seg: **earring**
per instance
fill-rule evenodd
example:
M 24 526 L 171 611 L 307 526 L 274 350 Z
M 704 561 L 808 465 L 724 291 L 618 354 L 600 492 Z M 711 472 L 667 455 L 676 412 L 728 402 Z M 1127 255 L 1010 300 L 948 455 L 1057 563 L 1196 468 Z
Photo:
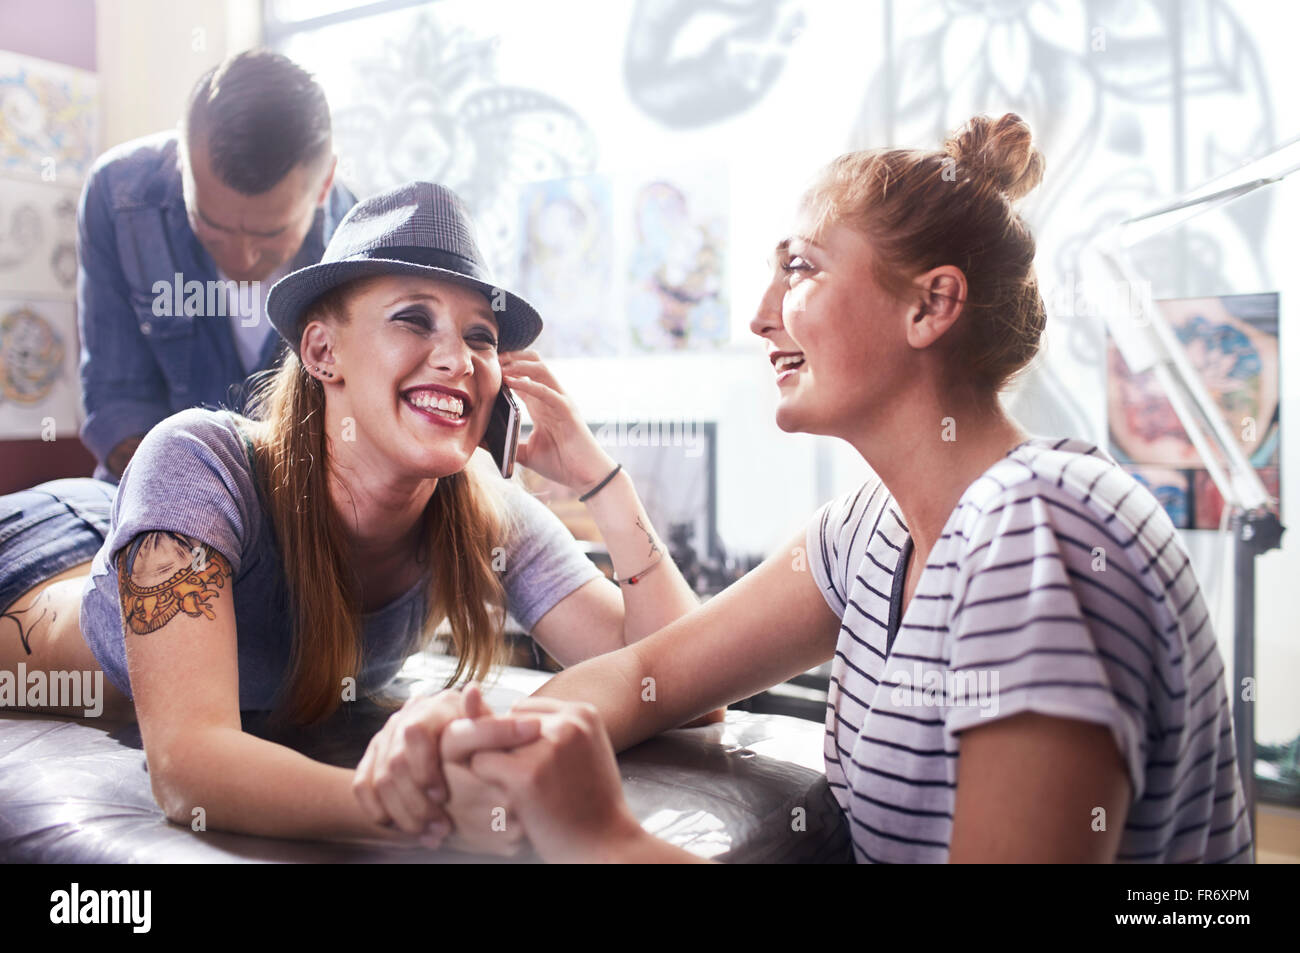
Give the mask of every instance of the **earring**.
M 331 371 L 325 370 L 317 365 L 313 365 L 312 367 L 317 373 L 322 374 L 327 377 L 332 378 L 335 374 Z

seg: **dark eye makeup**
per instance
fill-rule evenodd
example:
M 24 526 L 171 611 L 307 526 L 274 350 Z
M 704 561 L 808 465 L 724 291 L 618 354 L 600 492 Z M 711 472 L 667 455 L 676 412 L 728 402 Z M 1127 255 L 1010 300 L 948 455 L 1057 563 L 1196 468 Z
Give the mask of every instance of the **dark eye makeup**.
M 405 323 L 426 332 L 432 331 L 434 324 L 433 317 L 426 309 L 419 307 L 402 310 L 392 316 L 391 320 Z M 484 327 L 470 328 L 466 338 L 476 347 L 482 349 L 497 347 L 497 337 Z
M 421 308 L 405 309 L 393 316 L 392 320 L 405 322 L 410 324 L 419 326 L 428 330 L 432 325 L 432 319 L 428 312 Z

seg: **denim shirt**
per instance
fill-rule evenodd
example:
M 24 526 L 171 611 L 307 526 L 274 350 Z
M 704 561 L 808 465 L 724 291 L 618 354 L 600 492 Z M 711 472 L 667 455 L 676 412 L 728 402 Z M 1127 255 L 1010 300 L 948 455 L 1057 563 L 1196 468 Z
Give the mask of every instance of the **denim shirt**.
M 173 288 L 179 273 L 181 282 L 218 280 L 216 266 L 191 229 L 184 200 L 176 131 L 171 131 L 124 143 L 100 156 L 88 178 L 78 207 L 78 252 L 77 309 L 81 345 L 80 372 L 85 415 L 80 437 L 98 460 L 95 477 L 116 481 L 104 463 L 112 449 L 126 438 L 147 433 L 157 423 L 176 412 L 193 406 L 222 406 L 244 411 L 250 390 L 228 318 L 178 314 L 160 317 L 155 314 L 156 281 Z M 357 199 L 336 180 L 292 263 L 293 270 L 318 262 L 335 227 Z M 274 333 L 268 335 L 253 373 L 271 367 L 282 353 L 282 338 Z

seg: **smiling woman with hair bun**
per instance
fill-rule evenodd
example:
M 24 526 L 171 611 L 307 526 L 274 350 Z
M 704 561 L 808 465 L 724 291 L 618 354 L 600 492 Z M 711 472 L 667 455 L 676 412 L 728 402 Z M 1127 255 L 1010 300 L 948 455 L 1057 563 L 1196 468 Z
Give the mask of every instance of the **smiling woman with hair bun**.
M 701 713 L 831 661 L 825 747 L 826 778 L 847 820 L 858 862 L 1239 862 L 1251 860 L 1251 833 L 1235 757 L 1224 674 L 1206 604 L 1182 542 L 1159 502 L 1101 449 L 1077 437 L 1028 435 L 1004 410 L 999 394 L 1037 355 L 1046 317 L 1034 270 L 1035 242 L 1014 204 L 1041 182 L 1046 165 L 1020 116 L 975 117 L 936 151 L 882 148 L 836 158 L 810 186 L 792 231 L 777 244 L 771 280 L 750 328 L 765 340 L 780 394 L 775 419 L 782 430 L 840 437 L 856 449 L 873 472 L 861 487 L 824 505 L 794 539 L 728 590 L 638 644 L 571 668 L 514 709 L 517 716 L 541 719 L 541 738 L 508 751 L 478 750 L 473 722 L 449 726 L 442 753 L 505 790 L 538 851 L 549 860 L 694 860 L 644 833 L 623 805 L 612 753 Z M 653 678 L 659 701 L 645 705 L 630 688 Z

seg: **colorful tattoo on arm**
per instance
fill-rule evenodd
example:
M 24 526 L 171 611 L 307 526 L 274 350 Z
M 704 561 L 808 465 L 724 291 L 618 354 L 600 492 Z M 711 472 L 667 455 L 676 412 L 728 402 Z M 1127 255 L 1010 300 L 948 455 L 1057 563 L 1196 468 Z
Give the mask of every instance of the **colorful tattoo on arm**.
M 196 618 L 215 619 L 212 603 L 233 575 L 229 562 L 222 554 L 203 543 L 181 534 L 165 531 L 139 534 L 118 556 L 118 576 L 123 618 L 129 631 L 139 634 L 148 634 L 161 628 L 180 613 Z

